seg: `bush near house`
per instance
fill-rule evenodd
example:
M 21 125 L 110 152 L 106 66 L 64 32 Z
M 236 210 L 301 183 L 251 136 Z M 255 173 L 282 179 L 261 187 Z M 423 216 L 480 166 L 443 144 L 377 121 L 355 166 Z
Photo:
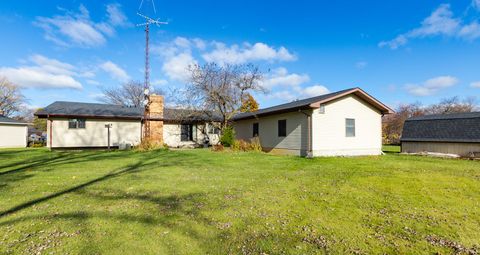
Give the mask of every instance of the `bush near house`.
M 478 254 L 480 245 L 480 162 L 389 154 L 384 156 L 316 158 L 312 159 L 247 152 L 227 153 L 214 153 L 208 149 L 188 150 L 117 151 L 51 152 L 43 149 L 0 150 L 0 254 L 241 254 Z
M 250 141 L 240 140 L 234 140 L 233 144 L 232 145 L 232 150 L 237 151 L 245 151 L 243 152 L 252 151 L 261 152 L 262 150 L 261 144 L 259 139 L 258 137 L 254 137 L 256 138 L 252 138 Z
M 233 127 L 229 126 L 227 127 L 226 127 L 222 130 L 222 134 L 220 138 L 220 143 L 226 147 L 229 147 L 233 145 L 235 138 L 235 131 Z

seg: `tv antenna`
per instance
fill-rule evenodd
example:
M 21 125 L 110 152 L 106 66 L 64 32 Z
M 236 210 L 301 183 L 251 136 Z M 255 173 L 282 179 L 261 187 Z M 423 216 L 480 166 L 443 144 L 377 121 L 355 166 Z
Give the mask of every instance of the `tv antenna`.
M 154 19 L 147 16 L 137 11 L 137 15 L 145 19 L 144 23 L 139 24 L 135 25 L 138 27 L 140 26 L 145 27 L 146 44 L 145 49 L 145 60 L 144 95 L 144 100 L 143 104 L 145 109 L 144 112 L 144 138 L 148 138 L 150 135 L 150 94 L 151 90 L 150 85 L 150 70 L 149 41 L 149 37 L 150 25 L 155 25 L 159 27 L 161 25 L 165 25 L 169 22 L 163 22 L 158 19 Z M 156 12 L 154 0 L 151 0 L 154 12 L 156 15 Z M 140 4 L 139 9 L 140 10 L 143 4 L 144 0 L 142 0 Z

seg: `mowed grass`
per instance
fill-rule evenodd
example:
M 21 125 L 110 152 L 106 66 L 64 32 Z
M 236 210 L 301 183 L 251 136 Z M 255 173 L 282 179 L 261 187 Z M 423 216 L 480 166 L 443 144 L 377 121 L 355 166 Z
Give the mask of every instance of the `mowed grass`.
M 480 237 L 480 162 L 421 157 L 392 154 L 377 157 L 327 158 L 308 159 L 259 153 L 212 152 L 207 150 L 165 151 L 144 152 L 122 151 L 50 152 L 44 149 L 0 150 L 0 254 L 270 254 L 444 254 L 479 251 Z
M 400 153 L 401 151 L 401 146 L 397 145 L 383 145 L 382 147 L 382 151 L 386 153 Z

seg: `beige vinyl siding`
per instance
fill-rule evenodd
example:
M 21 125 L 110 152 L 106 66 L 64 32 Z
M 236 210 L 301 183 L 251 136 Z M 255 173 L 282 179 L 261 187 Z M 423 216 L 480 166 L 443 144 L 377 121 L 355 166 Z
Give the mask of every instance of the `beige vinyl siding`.
M 450 142 L 452 143 L 446 142 L 402 142 L 402 152 L 407 153 L 412 153 L 431 152 L 449 154 L 454 154 L 462 156 L 468 156 L 472 152 L 480 152 L 480 143 L 460 143 Z
M 307 150 L 307 117 L 305 114 L 298 112 L 290 112 L 292 113 L 287 113 L 268 116 L 257 119 L 240 120 L 234 123 L 234 127 L 236 132 L 236 138 L 249 141 L 253 135 L 253 123 L 259 123 L 259 137 L 263 148 L 267 151 L 272 151 L 280 153 L 298 155 L 305 155 Z M 278 137 L 278 120 L 282 120 L 287 119 L 287 137 Z
M 196 136 L 193 132 L 193 141 L 181 141 L 181 124 L 164 124 L 163 131 L 163 135 L 164 143 L 171 147 L 183 147 L 190 146 L 203 145 L 204 139 L 205 139 L 205 135 L 202 131 L 204 124 L 193 125 L 196 127 Z M 208 134 L 210 140 L 210 144 L 217 144 L 219 141 L 219 135 L 213 134 Z M 206 127 L 205 132 L 209 131 Z
M 141 138 L 141 122 L 134 120 L 119 120 L 97 119 L 86 119 L 86 124 L 84 129 L 69 129 L 68 119 L 52 119 L 53 123 L 52 124 L 53 128 L 52 132 L 53 136 L 52 143 L 52 147 L 56 148 L 63 147 L 107 147 L 107 130 L 105 127 L 106 124 L 112 124 L 112 128 L 110 130 L 110 142 L 112 146 L 118 146 L 119 143 L 128 143 L 134 145 L 140 144 Z M 47 123 L 47 146 L 50 146 L 50 119 Z
M 27 147 L 27 142 L 28 130 L 26 125 L 6 124 L 4 124 L 0 123 L 0 148 L 16 148 Z
M 318 109 L 314 110 L 312 117 L 312 148 L 314 156 L 344 156 L 367 155 L 377 155 L 381 154 L 382 137 L 381 122 L 381 113 L 369 104 L 354 95 L 350 95 L 328 103 L 324 105 L 325 113 L 322 114 Z M 346 137 L 346 119 L 355 119 L 355 137 Z

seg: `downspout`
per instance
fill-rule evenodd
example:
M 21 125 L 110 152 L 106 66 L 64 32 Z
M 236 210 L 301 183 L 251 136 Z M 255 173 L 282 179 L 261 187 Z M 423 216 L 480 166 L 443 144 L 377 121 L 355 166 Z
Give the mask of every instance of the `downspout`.
M 141 144 L 143 142 L 144 132 L 143 133 L 144 129 L 144 117 L 141 117 L 141 123 L 140 121 L 141 126 L 140 131 L 140 140 Z
M 308 114 L 300 110 L 298 111 L 300 112 L 307 116 L 307 153 L 306 158 L 313 158 L 312 139 L 312 114 Z
M 53 134 L 53 120 L 51 120 L 49 115 L 47 115 L 47 119 L 49 120 L 50 127 L 49 138 L 50 150 L 52 150 L 52 146 Z

